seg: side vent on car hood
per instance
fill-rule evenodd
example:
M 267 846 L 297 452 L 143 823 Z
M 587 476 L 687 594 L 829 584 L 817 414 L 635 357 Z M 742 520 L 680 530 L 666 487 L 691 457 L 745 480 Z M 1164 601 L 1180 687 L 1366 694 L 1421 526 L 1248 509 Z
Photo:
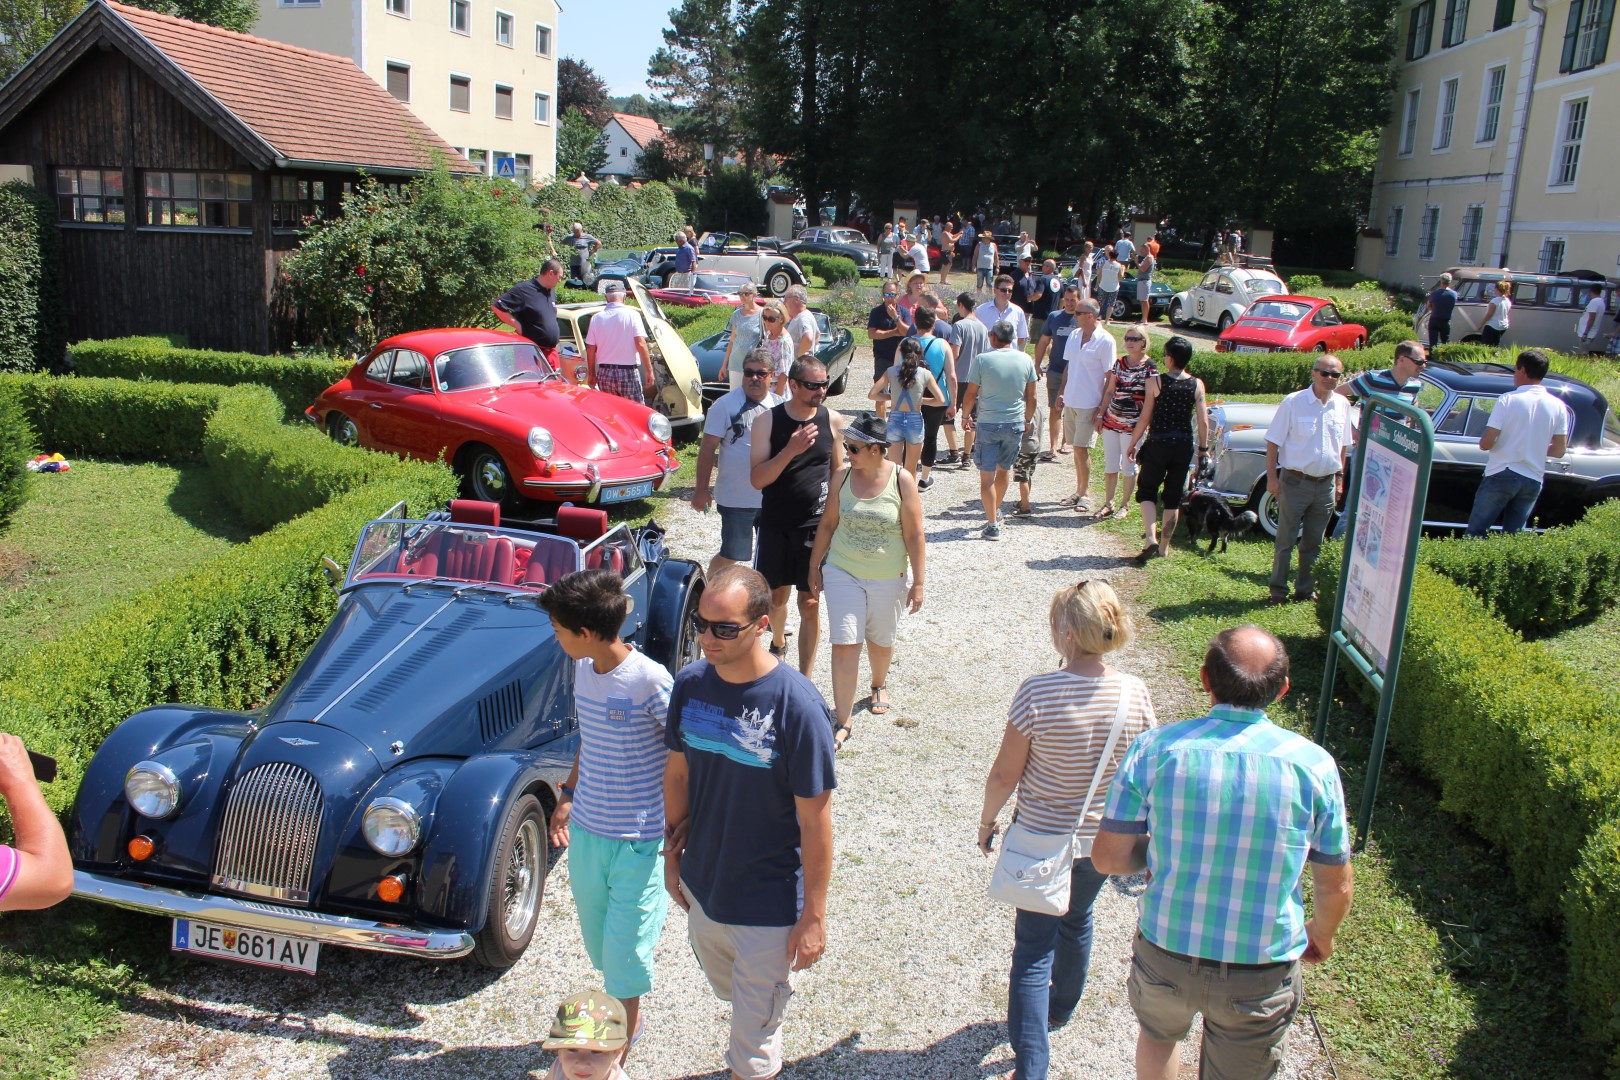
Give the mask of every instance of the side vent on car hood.
M 413 641 L 409 647 L 393 657 L 387 671 L 370 684 L 353 702 L 353 707 L 362 712 L 375 713 L 391 699 L 407 682 L 435 665 L 442 665 L 448 642 L 452 642 L 484 621 L 486 614 L 478 607 L 465 607 L 452 619 L 441 627 L 434 627 L 434 633 L 422 635 Z
M 359 660 L 369 654 L 381 640 L 395 629 L 389 616 L 393 600 L 379 609 L 369 625 L 317 674 L 308 681 L 298 695 L 295 704 L 318 703 L 324 700 L 332 689 L 351 671 Z
M 477 713 L 480 735 L 483 742 L 490 743 L 515 728 L 523 714 L 523 695 L 521 681 L 515 680 L 506 686 L 492 692 L 478 703 Z

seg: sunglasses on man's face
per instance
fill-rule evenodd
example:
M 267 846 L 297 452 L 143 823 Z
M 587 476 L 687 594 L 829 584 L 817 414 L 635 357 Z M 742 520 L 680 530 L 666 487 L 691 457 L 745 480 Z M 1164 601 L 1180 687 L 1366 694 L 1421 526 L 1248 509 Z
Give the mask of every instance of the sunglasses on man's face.
M 885 299 L 892 299 L 897 298 L 898 294 L 897 292 L 885 292 L 882 294 Z
M 751 628 L 752 624 L 743 624 L 731 622 L 708 621 L 695 612 L 691 615 L 691 623 L 694 630 L 700 635 L 712 633 L 715 638 L 722 640 L 735 640 L 744 631 Z
M 1342 377 L 1343 371 L 1317 369 L 1313 369 L 1313 373 L 1328 379 L 1336 380 Z
M 829 385 L 829 381 L 825 380 L 812 382 L 808 381 L 792 380 L 799 386 L 807 390 L 814 392 L 826 390 Z
M 762 369 L 745 369 L 743 371 L 743 377 L 751 379 L 763 379 L 769 376 L 769 371 Z
M 1010 287 L 997 287 L 995 291 L 999 293 L 1010 293 L 1014 290 Z

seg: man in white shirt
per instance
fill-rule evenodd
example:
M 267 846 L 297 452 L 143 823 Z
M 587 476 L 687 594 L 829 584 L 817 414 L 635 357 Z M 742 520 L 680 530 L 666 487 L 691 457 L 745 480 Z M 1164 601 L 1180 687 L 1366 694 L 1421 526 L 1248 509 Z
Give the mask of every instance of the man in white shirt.
M 606 307 L 592 318 L 586 337 L 586 354 L 589 386 L 644 404 L 654 398 L 655 380 L 641 312 L 624 306 L 624 285 L 613 280 L 605 288 Z
M 919 223 L 919 228 L 908 251 L 915 272 L 926 274 L 932 271 L 926 245 L 926 227 Z
M 1269 588 L 1271 604 L 1287 602 L 1288 575 L 1293 549 L 1298 543 L 1299 557 L 1292 598 L 1306 601 L 1314 596 L 1312 571 L 1332 512 L 1343 492 L 1349 453 L 1354 441 L 1352 410 L 1346 397 L 1334 391 L 1344 374 L 1343 363 L 1333 354 L 1323 353 L 1313 362 L 1311 386 L 1288 395 L 1278 407 L 1266 434 L 1267 490 L 1278 503 L 1279 516 Z
M 1112 335 L 1100 327 L 1100 305 L 1096 300 L 1086 299 L 1077 303 L 1075 319 L 1076 327 L 1069 335 L 1065 346 L 1066 372 L 1062 394 L 1063 436 L 1073 450 L 1076 478 L 1076 491 L 1060 501 L 1060 505 L 1074 507 L 1078 512 L 1087 513 L 1090 509 L 1086 501 L 1089 485 L 1090 451 L 1094 446 L 1101 412 L 1103 385 L 1117 358 L 1116 343 Z
M 1010 275 L 1000 274 L 994 280 L 993 299 L 981 303 L 975 310 L 974 315 L 987 331 L 999 322 L 1006 321 L 1012 325 L 1016 336 L 1014 347 L 1020 351 L 1024 349 L 1029 339 L 1029 327 L 1026 312 L 1012 301 L 1014 282 Z
M 788 318 L 785 333 L 792 346 L 794 360 L 813 357 L 820 336 L 818 323 L 813 312 L 808 309 L 808 292 L 804 286 L 795 285 L 790 287 L 781 299 Z
M 721 518 L 721 548 L 708 565 L 709 576 L 735 563 L 752 564 L 757 537 L 757 517 L 763 495 L 751 483 L 751 436 L 754 419 L 784 400 L 770 391 L 773 362 L 769 350 L 758 346 L 747 354 L 741 364 L 742 384 L 721 396 L 707 411 L 691 505 L 700 512 L 706 510 L 711 500 L 710 478 L 718 464 L 718 478 L 711 492 Z
M 1541 493 L 1547 458 L 1562 458 L 1566 452 L 1570 428 L 1568 407 L 1541 385 L 1550 365 L 1547 355 L 1537 348 L 1519 353 L 1514 372 L 1515 389 L 1499 398 L 1478 445 L 1489 454 L 1484 476 L 1478 488 L 1466 532 L 1471 537 L 1484 537 L 1500 517 L 1505 534 L 1523 530 Z
M 1578 322 L 1577 329 L 1583 348 L 1588 352 L 1603 352 L 1600 342 L 1602 318 L 1607 313 L 1601 285 L 1594 284 L 1588 287 L 1588 300 Z

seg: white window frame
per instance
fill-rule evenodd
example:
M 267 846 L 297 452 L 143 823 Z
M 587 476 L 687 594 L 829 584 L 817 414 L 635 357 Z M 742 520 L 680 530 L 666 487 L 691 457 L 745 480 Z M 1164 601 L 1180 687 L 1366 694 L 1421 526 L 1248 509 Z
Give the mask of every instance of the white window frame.
M 464 36 L 471 36 L 471 29 L 473 16 L 471 0 L 450 0 L 449 7 L 450 20 L 448 24 L 450 32 Z M 462 29 L 456 26 L 455 16 L 458 9 L 465 11 L 465 25 Z
M 515 118 L 515 88 L 506 84 L 495 83 L 492 108 L 492 115 L 497 119 L 510 121 Z M 502 91 L 506 92 L 510 97 L 513 106 L 512 115 L 502 117 L 498 112 L 498 108 Z
M 469 147 L 465 155 L 470 163 L 476 165 L 484 176 L 491 175 L 493 167 L 491 152 L 485 149 Z M 473 156 L 474 150 L 483 155 L 482 159 L 475 159 Z
M 1455 74 L 1442 79 L 1437 102 L 1432 146 L 1431 153 L 1438 154 L 1448 153 L 1455 138 L 1455 120 L 1457 103 L 1460 96 L 1460 75 Z
M 385 92 L 388 88 L 388 74 L 390 68 L 401 68 L 406 72 L 407 86 L 407 97 L 403 99 L 397 99 L 409 104 L 413 98 L 414 82 L 412 75 L 412 66 L 410 62 L 399 59 L 384 57 L 385 78 L 383 84 Z
M 1422 85 L 1407 90 L 1405 98 L 1405 109 L 1402 116 L 1402 129 L 1396 157 L 1411 157 L 1415 152 L 1417 127 L 1420 121 L 1421 99 Z
M 1479 249 L 1482 232 L 1484 209 L 1484 203 L 1472 203 L 1465 208 L 1459 240 L 1459 264 L 1467 266 L 1479 265 Z M 1470 240 L 1472 248 L 1470 252 Z
M 1385 257 L 1398 257 L 1400 253 L 1401 235 L 1404 228 L 1405 205 L 1399 205 L 1391 207 L 1386 229 L 1385 242 Z
M 1419 245 L 1417 254 L 1419 261 L 1434 261 L 1437 252 L 1441 219 L 1441 207 L 1434 204 L 1427 204 L 1424 209 L 1423 216 L 1420 220 L 1420 230 Z
M 411 0 L 384 0 L 385 13 L 408 20 L 412 18 L 411 5 Z
M 1564 260 L 1567 256 L 1567 236 L 1548 235 L 1543 237 L 1543 241 L 1538 254 L 1539 273 L 1557 274 L 1562 273 Z M 1558 249 L 1558 258 L 1556 264 L 1550 263 L 1547 258 L 1550 248 L 1556 244 Z
M 319 8 L 322 4 L 322 0 L 277 0 L 277 7 L 282 8 Z
M 549 126 L 553 123 L 552 96 L 538 90 L 534 95 L 534 123 Z M 542 101 L 544 105 L 545 115 L 542 120 L 540 113 Z
M 515 48 L 515 34 L 516 18 L 512 12 L 496 9 L 494 25 L 494 39 L 497 45 L 508 48 Z M 502 19 L 506 20 L 506 34 L 503 41 L 502 34 Z
M 547 24 L 535 22 L 535 56 L 550 58 L 554 55 L 555 28 Z M 543 51 L 539 48 L 539 35 L 542 30 L 546 33 L 547 48 Z
M 449 90 L 447 105 L 449 111 L 464 114 L 471 114 L 472 96 L 471 90 L 472 82 L 472 76 L 462 72 L 452 71 L 448 73 Z M 453 103 L 454 87 L 455 80 L 465 80 L 467 84 L 468 98 L 468 107 L 464 110 L 456 109 Z
M 1500 135 L 1502 110 L 1506 102 L 1506 89 L 1507 63 L 1503 61 L 1487 67 L 1484 73 L 1481 86 L 1480 108 L 1474 146 L 1494 145 Z M 1493 79 L 1499 73 L 1501 77 L 1500 96 L 1494 106 L 1494 117 L 1492 113 L 1493 106 L 1490 100 Z
M 528 186 L 533 180 L 534 155 L 513 152 L 515 174 L 513 180 L 521 186 Z
M 1590 127 L 1592 92 L 1588 89 L 1567 95 L 1560 99 L 1557 125 L 1554 130 L 1547 185 L 1547 193 L 1575 193 L 1578 189 L 1580 164 L 1586 131 Z M 1577 104 L 1582 106 L 1581 130 L 1578 138 L 1572 143 L 1567 136 L 1572 111 Z M 1565 154 L 1572 145 L 1574 150 L 1574 168 L 1572 177 L 1566 182 L 1562 179 Z

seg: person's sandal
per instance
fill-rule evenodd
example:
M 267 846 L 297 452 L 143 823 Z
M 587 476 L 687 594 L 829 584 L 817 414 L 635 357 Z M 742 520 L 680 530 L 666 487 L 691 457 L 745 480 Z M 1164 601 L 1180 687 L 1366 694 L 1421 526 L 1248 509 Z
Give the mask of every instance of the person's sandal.
M 1077 492 L 1066 496 L 1059 500 L 1059 505 L 1063 507 L 1074 507 L 1079 505 L 1084 500 Z
M 787 646 L 785 642 L 780 646 L 773 643 L 768 646 L 768 650 L 771 656 L 781 659 L 785 659 L 787 654 Z
M 1096 512 L 1096 516 L 1104 518 L 1111 518 L 1115 511 L 1115 507 L 1111 502 L 1107 502 L 1100 508 Z
M 853 729 L 851 725 L 847 724 L 834 726 L 834 748 L 836 752 L 843 748 L 853 736 Z
M 884 715 L 890 710 L 890 704 L 887 699 L 886 684 L 878 685 L 874 684 L 871 688 L 872 691 L 869 710 L 873 715 Z M 879 702 L 878 697 L 880 693 L 884 694 L 884 700 Z

